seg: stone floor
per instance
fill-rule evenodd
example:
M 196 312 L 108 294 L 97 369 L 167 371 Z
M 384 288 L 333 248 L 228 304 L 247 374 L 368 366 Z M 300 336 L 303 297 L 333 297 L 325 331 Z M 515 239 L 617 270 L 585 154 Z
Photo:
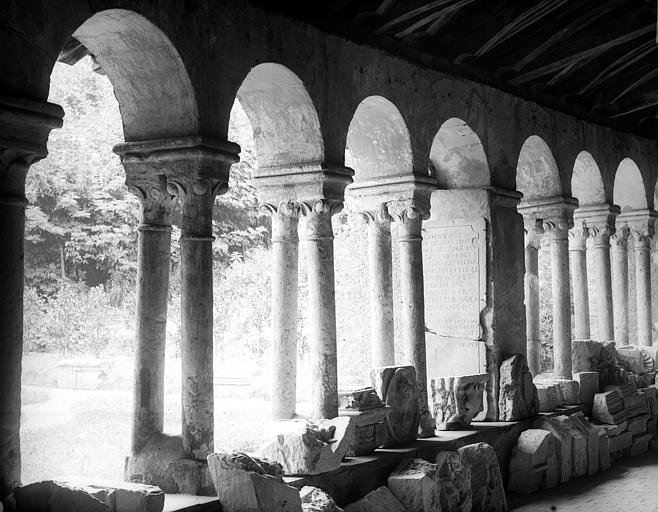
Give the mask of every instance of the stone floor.
M 658 450 L 653 450 L 639 456 L 621 459 L 615 462 L 610 470 L 591 476 L 582 477 L 552 489 L 527 496 L 508 494 L 510 509 L 515 512 L 572 511 L 584 512 L 593 511 L 598 512 L 627 511 L 658 512 Z

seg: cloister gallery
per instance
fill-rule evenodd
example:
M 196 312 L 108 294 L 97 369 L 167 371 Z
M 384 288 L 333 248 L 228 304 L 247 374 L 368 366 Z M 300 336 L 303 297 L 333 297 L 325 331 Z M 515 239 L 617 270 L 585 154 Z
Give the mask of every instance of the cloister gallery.
M 33 163 L 47 157 L 48 134 L 62 125 L 63 108 L 47 102 L 50 74 L 56 61 L 72 64 L 89 54 L 110 80 L 121 110 L 125 141 L 114 146 L 126 172 L 126 184 L 141 202 L 132 450 L 126 465 L 125 480 L 159 487 L 167 493 L 218 494 L 224 510 L 295 510 L 297 497 L 271 504 L 292 487 L 315 485 L 342 506 L 366 499 L 351 510 L 390 510 L 368 507 L 368 496 L 386 484 L 405 510 L 439 510 L 426 503 L 414 509 L 399 481 L 415 471 L 434 478 L 419 459 L 436 468 L 451 467 L 436 488 L 453 486 L 468 457 L 463 446 L 484 441 L 492 446 L 506 487 L 525 493 L 570 479 L 563 467 L 551 477 L 550 449 L 563 464 L 565 436 L 581 434 L 601 456 L 585 458 L 590 472 L 609 465 L 603 450 L 615 457 L 656 447 L 654 318 L 657 314 L 654 233 L 657 169 L 655 74 L 644 76 L 643 58 L 655 47 L 656 6 L 647 1 L 614 1 L 575 6 L 558 0 L 476 7 L 477 0 L 330 2 L 314 8 L 287 1 L 276 7 L 245 0 L 221 1 L 5 1 L 0 7 L 0 291 L 0 500 L 10 510 L 34 498 L 21 484 L 20 399 L 23 338 L 23 254 L 26 174 Z M 240 147 L 227 138 L 229 115 L 237 98 L 252 124 L 259 168 L 253 178 L 262 206 L 272 217 L 273 419 L 280 420 L 279 444 L 296 437 L 285 420 L 295 417 L 296 389 L 298 243 L 306 243 L 313 382 L 311 423 L 302 423 L 319 445 L 339 455 L 334 466 L 291 469 L 286 465 L 312 448 L 300 442 L 259 454 L 274 458 L 291 449 L 276 470 L 251 455 L 213 454 L 212 210 L 227 188 L 231 165 L 239 161 Z M 344 391 L 338 383 L 332 218 L 350 197 L 367 223 L 370 303 L 362 306 L 370 321 L 372 389 Z M 163 435 L 164 356 L 172 213 L 177 208 L 181 214 L 182 436 Z M 552 292 L 553 372 L 540 373 L 538 258 L 539 246 L 549 247 Z M 250 490 L 256 476 L 268 475 L 268 492 L 254 491 L 256 506 L 240 508 L 222 482 L 222 471 L 248 476 L 241 488 Z M 467 488 L 470 502 L 442 501 L 444 510 L 505 510 L 504 495 L 495 506 L 478 496 L 475 463 Z M 575 54 L 567 39 L 590 29 L 590 17 L 617 28 L 604 40 L 583 38 Z M 524 466 L 523 456 L 538 436 L 546 453 L 541 463 Z M 635 406 L 645 425 L 620 441 L 623 421 L 633 422 Z M 459 55 L 434 55 L 428 40 Z M 400 301 L 393 301 L 393 275 L 400 279 Z M 402 323 L 396 340 L 393 318 L 396 308 Z M 558 428 L 556 418 L 567 418 L 567 434 Z M 463 32 L 469 18 L 478 30 Z

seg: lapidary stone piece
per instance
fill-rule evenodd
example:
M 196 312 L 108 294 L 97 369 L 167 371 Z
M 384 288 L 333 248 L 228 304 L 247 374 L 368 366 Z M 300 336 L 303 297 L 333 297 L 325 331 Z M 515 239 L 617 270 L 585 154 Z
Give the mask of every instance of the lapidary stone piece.
M 270 428 L 271 439 L 261 447 L 260 452 L 261 456 L 280 462 L 285 475 L 312 475 L 332 471 L 339 468 L 342 460 L 352 443 L 354 436 L 354 424 L 351 417 L 338 417 L 330 420 L 324 419 L 316 421 L 300 420 L 284 420 L 273 422 Z
M 586 414 L 591 414 L 594 397 L 600 390 L 599 383 L 599 376 L 598 372 L 593 371 L 591 372 L 580 372 L 574 374 L 574 378 L 579 384 L 579 403 L 581 407 Z
M 382 486 L 368 494 L 356 502 L 350 504 L 345 507 L 345 512 L 407 512 L 401 503 L 391 492 L 386 486 Z
M 539 410 L 537 391 L 527 365 L 525 356 L 517 354 L 504 361 L 500 367 L 499 416 L 500 421 L 515 421 L 535 416 Z
M 440 481 L 440 503 L 443 510 L 458 512 L 471 512 L 472 508 L 471 475 L 471 468 L 463 463 L 459 454 L 454 451 L 442 451 L 438 453 L 436 460 L 437 469 Z
M 494 449 L 486 443 L 481 442 L 462 447 L 457 450 L 463 464 L 470 468 L 470 484 L 472 495 L 472 512 L 507 512 L 508 506 L 504 486 L 498 460 Z
M 373 387 L 367 387 L 339 395 L 339 408 L 344 409 L 350 409 L 359 411 L 363 411 L 376 408 L 384 407 L 384 404 L 377 392 Z
M 553 435 L 556 449 L 556 455 L 558 464 L 559 478 L 561 483 L 566 483 L 571 479 L 572 469 L 572 440 L 570 428 L 562 423 L 552 418 L 541 418 L 534 424 L 534 428 L 542 429 L 549 431 Z
M 440 501 L 440 490 L 441 486 L 436 465 L 421 459 L 408 459 L 402 461 L 388 479 L 388 487 L 408 512 L 442 512 Z
M 385 420 L 391 409 L 382 402 L 374 388 L 370 387 L 346 393 L 339 397 L 339 416 L 352 416 L 355 430 L 353 441 L 346 454 L 348 456 L 360 456 L 369 454 L 382 445 L 385 439 L 386 431 Z
M 420 418 L 419 395 L 415 369 L 411 366 L 390 366 L 386 367 L 373 368 L 371 374 L 373 386 L 385 405 L 391 407 L 385 421 L 386 431 L 382 445 L 386 448 L 415 441 L 417 437 Z
M 556 486 L 558 481 L 558 468 L 553 437 L 551 433 L 545 430 L 537 429 L 530 429 L 521 433 L 516 445 L 513 450 L 510 462 L 508 486 L 510 491 L 518 493 L 527 494 Z
M 308 486 L 304 486 L 300 491 L 300 495 L 303 512 L 343 512 L 343 509 L 337 506 L 335 502 L 331 496 L 323 490 L 316 487 Z
M 583 476 L 587 473 L 588 461 L 587 440 L 584 434 L 577 428 L 574 425 L 569 417 L 564 415 L 553 418 L 556 422 L 560 423 L 563 427 L 569 431 L 571 438 L 571 474 L 572 478 Z
M 284 512 L 302 512 L 302 507 L 299 493 L 297 489 L 283 482 L 281 466 L 275 462 L 262 459 L 240 452 L 210 454 L 207 458 L 211 476 L 224 512 L 260 512 L 266 510 L 274 510 Z
M 469 428 L 472 420 L 477 414 L 483 410 L 483 393 L 486 386 L 487 374 L 477 375 L 431 378 L 431 385 L 433 405 L 433 412 L 436 422 L 436 428 L 440 430 L 457 430 Z
M 550 412 L 555 410 L 560 400 L 558 394 L 559 390 L 557 385 L 545 383 L 536 383 L 538 397 L 539 409 L 540 412 Z
M 599 447 L 600 443 L 599 438 L 599 429 L 594 427 L 584 416 L 582 412 L 580 412 L 570 416 L 569 418 L 572 423 L 584 436 L 587 444 L 587 474 L 592 475 L 599 471 Z
M 624 401 L 621 393 L 616 388 L 602 393 L 597 393 L 594 397 L 592 412 L 593 419 L 601 423 L 614 424 L 618 424 L 626 420 L 628 415 L 624 407 Z

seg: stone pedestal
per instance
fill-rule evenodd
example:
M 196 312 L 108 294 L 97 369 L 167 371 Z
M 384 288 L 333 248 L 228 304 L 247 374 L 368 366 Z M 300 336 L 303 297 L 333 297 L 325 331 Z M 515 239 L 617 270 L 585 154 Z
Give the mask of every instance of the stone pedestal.
M 629 341 L 628 320 L 628 238 L 631 231 L 620 222 L 620 225 L 616 232 L 611 238 L 612 292 L 613 311 L 614 321 L 614 339 L 616 344 L 620 346 L 627 345 Z
M 0 504 L 19 482 L 21 469 L 20 456 L 21 364 L 23 346 L 24 239 L 25 209 L 27 202 L 25 195 L 25 179 L 29 166 L 47 155 L 46 142 L 51 129 L 62 127 L 63 110 L 54 104 L 4 96 L 0 100 L 0 245 L 0 288 L 2 295 L 0 306 L 0 378 Z
M 294 416 L 296 407 L 297 345 L 298 288 L 298 232 L 299 206 L 294 203 L 280 203 L 276 208 L 272 205 L 264 205 L 265 209 L 270 212 L 272 220 L 272 324 L 273 346 L 272 405 L 272 419 L 289 419 Z
M 581 227 L 576 227 L 569 232 L 569 267 L 571 282 L 573 293 L 574 317 L 574 338 L 581 340 L 590 338 L 590 323 L 587 270 L 586 249 L 586 244 L 588 235 L 587 230 Z

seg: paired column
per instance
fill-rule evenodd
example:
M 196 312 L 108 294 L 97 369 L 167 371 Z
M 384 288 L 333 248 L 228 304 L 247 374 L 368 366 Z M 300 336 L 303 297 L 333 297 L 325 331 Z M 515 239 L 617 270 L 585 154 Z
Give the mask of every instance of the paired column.
M 397 224 L 397 242 L 399 246 L 400 258 L 401 330 L 403 343 L 406 347 L 406 352 L 416 370 L 418 384 L 420 407 L 420 437 L 429 437 L 434 435 L 434 425 L 428 407 L 428 398 L 426 352 L 424 306 L 424 289 L 422 243 L 422 220 L 429 217 L 429 208 L 416 201 L 400 201 L 389 203 L 389 210 Z
M 277 208 L 269 204 L 262 207 L 271 213 L 272 222 L 272 314 L 273 348 L 272 415 L 274 419 L 289 419 L 294 416 L 296 408 L 297 343 L 298 294 L 298 235 L 299 205 L 291 201 L 279 204 Z
M 322 199 L 309 203 L 302 203 L 302 213 L 306 221 L 303 239 L 307 248 L 309 318 L 312 373 L 312 418 L 335 418 L 338 414 L 337 353 L 336 330 L 334 262 L 332 216 L 342 210 L 343 205 L 342 201 Z
M 588 235 L 587 228 L 575 228 L 569 232 L 569 267 L 573 292 L 574 314 L 574 337 L 578 340 L 585 340 L 590 339 L 590 327 L 589 304 L 586 250 L 586 244 Z
M 597 333 L 598 341 L 603 342 L 612 341 L 614 337 L 614 322 L 612 292 L 611 262 L 610 249 L 611 235 L 615 232 L 614 219 L 616 213 L 612 213 L 606 222 L 600 223 L 588 222 L 588 230 L 592 239 L 591 248 L 587 250 L 593 252 L 595 275 L 595 288 L 598 300 L 597 322 L 598 320 Z
M 630 233 L 633 238 L 636 276 L 637 344 L 647 346 L 652 346 L 652 308 L 651 285 L 651 249 L 650 245 L 654 230 L 654 224 L 656 212 L 650 210 L 638 211 L 629 216 L 625 215 L 630 228 Z
M 141 222 L 138 229 L 137 302 L 137 314 L 135 360 L 132 446 L 131 451 L 133 455 L 141 452 L 149 440 L 156 435 L 163 432 L 164 418 L 164 383 L 167 309 L 171 252 L 171 214 L 177 198 L 167 190 L 165 175 L 152 175 L 151 180 L 138 180 L 139 184 L 128 174 L 129 189 L 139 198 L 142 209 Z
M 4 96 L 0 100 L 0 247 L 0 379 L 0 504 L 5 503 L 7 498 L 20 483 L 21 477 L 20 425 L 21 403 L 21 377 L 23 342 L 24 245 L 25 210 L 27 203 L 25 196 L 25 178 L 30 165 L 46 156 L 46 140 L 51 129 L 61 127 L 63 112 L 59 106 L 43 102 L 36 102 Z
M 530 218 L 525 224 L 525 297 L 526 319 L 527 359 L 530 372 L 534 375 L 541 373 L 541 356 L 540 323 L 539 279 L 538 270 L 538 253 L 540 246 L 540 240 L 543 228 Z
M 624 226 L 617 229 L 610 239 L 611 245 L 611 250 L 612 270 L 611 274 L 612 280 L 612 298 L 614 323 L 614 340 L 618 346 L 627 345 L 629 341 L 628 304 L 628 239 L 630 232 L 628 227 Z
M 395 364 L 394 327 L 391 229 L 391 218 L 385 205 L 382 205 L 380 209 L 375 211 L 361 213 L 368 223 L 368 253 L 370 300 L 371 367 L 391 366 Z

